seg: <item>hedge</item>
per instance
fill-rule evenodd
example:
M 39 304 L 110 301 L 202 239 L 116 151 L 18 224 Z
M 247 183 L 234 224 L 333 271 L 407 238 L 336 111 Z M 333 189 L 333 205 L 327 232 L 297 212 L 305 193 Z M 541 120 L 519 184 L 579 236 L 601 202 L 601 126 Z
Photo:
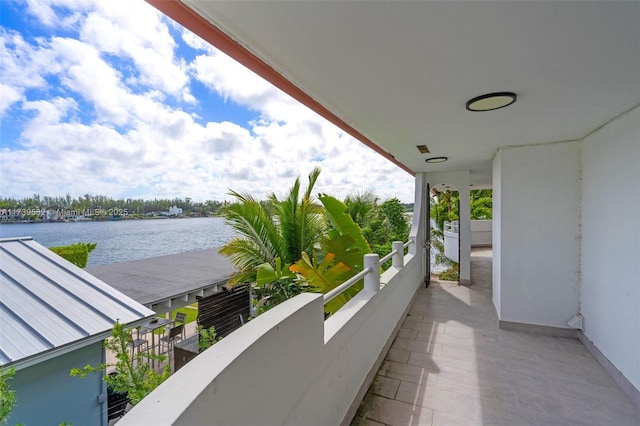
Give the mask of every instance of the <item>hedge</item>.
M 86 267 L 88 260 L 88 254 L 96 248 L 97 244 L 93 243 L 78 243 L 72 245 L 66 246 L 50 247 L 50 250 L 69 261 L 77 266 L 82 268 Z

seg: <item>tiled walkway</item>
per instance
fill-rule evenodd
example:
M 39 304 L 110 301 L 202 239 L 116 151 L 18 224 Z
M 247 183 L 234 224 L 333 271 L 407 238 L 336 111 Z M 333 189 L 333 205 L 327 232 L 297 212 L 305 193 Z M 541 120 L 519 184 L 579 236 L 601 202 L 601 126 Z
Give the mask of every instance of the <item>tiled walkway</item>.
M 421 289 L 400 331 L 353 421 L 352 425 L 507 425 L 511 426 L 530 425 L 640 425 L 640 411 L 615 383 L 578 340 L 540 336 L 498 329 L 496 313 L 491 300 L 491 250 L 474 250 L 472 257 L 472 287 L 463 287 L 452 283 L 432 282 L 428 289 Z

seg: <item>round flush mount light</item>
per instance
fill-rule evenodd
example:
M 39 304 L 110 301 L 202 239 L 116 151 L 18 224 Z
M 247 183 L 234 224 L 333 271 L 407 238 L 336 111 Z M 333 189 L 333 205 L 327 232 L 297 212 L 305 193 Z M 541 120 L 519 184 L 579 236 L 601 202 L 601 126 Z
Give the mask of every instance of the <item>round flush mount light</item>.
M 466 103 L 466 109 L 470 111 L 490 111 L 506 107 L 514 103 L 517 99 L 517 94 L 510 92 L 498 92 L 483 95 L 473 98 Z
M 448 160 L 448 157 L 441 156 L 439 157 L 432 157 L 425 160 L 426 163 L 440 163 L 444 162 Z

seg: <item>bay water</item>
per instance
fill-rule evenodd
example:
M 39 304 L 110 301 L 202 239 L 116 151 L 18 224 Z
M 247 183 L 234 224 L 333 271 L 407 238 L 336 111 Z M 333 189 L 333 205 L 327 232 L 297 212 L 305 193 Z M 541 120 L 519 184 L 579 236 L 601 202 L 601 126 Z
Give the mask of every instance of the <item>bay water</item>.
M 232 239 L 235 234 L 232 228 L 227 225 L 222 217 L 206 218 L 158 219 L 85 222 L 65 222 L 4 224 L 0 225 L 0 238 L 19 237 L 29 236 L 39 243 L 46 247 L 69 245 L 80 242 L 87 243 L 97 243 L 96 249 L 89 254 L 88 266 L 115 263 L 219 247 Z M 447 268 L 435 263 L 435 250 L 431 251 L 432 272 L 439 272 Z
M 80 242 L 87 243 L 97 243 L 96 249 L 89 254 L 88 266 L 114 263 L 219 247 L 232 239 L 235 234 L 232 228 L 226 225 L 223 218 L 183 218 L 179 219 L 153 219 L 112 221 L 9 224 L 0 224 L 0 238 L 29 236 L 45 247 L 69 245 Z

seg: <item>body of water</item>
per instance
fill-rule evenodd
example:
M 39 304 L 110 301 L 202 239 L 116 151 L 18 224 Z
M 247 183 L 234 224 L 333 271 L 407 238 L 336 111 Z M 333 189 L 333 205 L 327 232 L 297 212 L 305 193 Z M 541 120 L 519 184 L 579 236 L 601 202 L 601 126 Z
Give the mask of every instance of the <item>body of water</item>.
M 30 237 L 46 247 L 69 245 L 80 242 L 89 243 L 97 243 L 96 249 L 89 255 L 88 266 L 115 263 L 219 247 L 233 238 L 235 232 L 220 218 L 186 218 L 180 219 L 127 220 L 123 221 L 75 222 L 24 224 L 0 224 L 0 238 L 15 237 Z M 431 270 L 436 273 L 448 268 L 435 264 L 435 248 L 431 252 Z
M 46 247 L 68 245 L 80 242 L 89 243 L 97 243 L 96 249 L 89 254 L 88 266 L 114 263 L 198 250 L 220 247 L 234 237 L 234 231 L 224 223 L 223 218 L 186 218 L 180 219 L 129 220 L 117 221 L 49 223 L 27 224 L 0 224 L 0 238 L 30 236 L 36 241 Z

